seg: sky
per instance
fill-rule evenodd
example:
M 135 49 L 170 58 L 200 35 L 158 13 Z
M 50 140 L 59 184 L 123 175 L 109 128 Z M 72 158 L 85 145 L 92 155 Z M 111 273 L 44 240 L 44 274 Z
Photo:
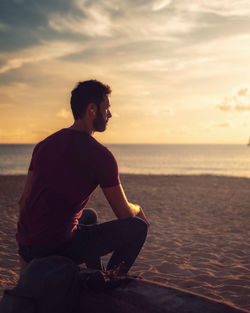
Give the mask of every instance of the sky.
M 250 0 L 213 0 L 209 1 L 197 0 L 105 0 L 101 1 L 73 0 L 1 0 L 0 5 L 0 143 L 36 143 L 56 131 L 73 124 L 73 118 L 70 109 L 70 94 L 77 82 L 89 79 L 97 79 L 111 86 L 112 94 L 110 98 L 112 117 L 105 133 L 94 135 L 102 143 L 202 143 L 247 144 L 250 133 Z

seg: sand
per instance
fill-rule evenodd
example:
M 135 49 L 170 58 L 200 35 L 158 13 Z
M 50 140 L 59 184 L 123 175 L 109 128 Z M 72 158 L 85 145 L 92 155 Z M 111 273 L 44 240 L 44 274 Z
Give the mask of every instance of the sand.
M 209 176 L 169 176 L 135 175 L 121 175 L 121 180 L 129 201 L 141 204 L 151 224 L 147 240 L 142 251 L 132 269 L 131 274 L 141 275 L 145 278 L 171 286 L 188 290 L 250 311 L 250 191 L 250 179 L 233 177 Z M 19 261 L 15 239 L 16 222 L 18 213 L 18 207 L 17 203 L 23 188 L 25 176 L 0 176 L 0 270 L 1 274 L 0 287 L 1 295 L 4 288 L 13 288 L 19 276 Z M 88 205 L 98 212 L 100 223 L 114 218 L 112 211 L 103 196 L 101 190 L 97 190 Z

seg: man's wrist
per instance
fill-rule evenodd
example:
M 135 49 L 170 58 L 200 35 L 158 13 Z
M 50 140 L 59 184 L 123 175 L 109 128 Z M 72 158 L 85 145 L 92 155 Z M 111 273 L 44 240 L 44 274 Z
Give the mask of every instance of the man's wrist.
M 141 205 L 130 203 L 130 208 L 132 209 L 134 217 L 135 215 L 136 217 L 139 213 L 140 215 L 141 210 L 142 210 L 140 206 Z

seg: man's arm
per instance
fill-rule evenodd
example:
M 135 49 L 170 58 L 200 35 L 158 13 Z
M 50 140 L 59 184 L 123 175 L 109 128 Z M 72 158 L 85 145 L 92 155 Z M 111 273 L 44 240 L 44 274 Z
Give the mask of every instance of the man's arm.
M 20 199 L 18 203 L 19 203 L 20 210 L 22 210 L 25 205 L 26 200 L 28 196 L 30 193 L 32 184 L 32 180 L 33 172 L 29 170 L 27 175 L 25 184 L 24 189 L 24 190 Z
M 145 221 L 148 225 L 149 227 L 149 223 L 141 207 L 137 204 L 130 203 L 127 199 L 121 184 L 118 185 L 113 187 L 108 187 L 102 188 L 105 196 L 109 203 L 114 213 L 117 217 L 119 219 L 123 219 L 131 217 L 139 217 Z

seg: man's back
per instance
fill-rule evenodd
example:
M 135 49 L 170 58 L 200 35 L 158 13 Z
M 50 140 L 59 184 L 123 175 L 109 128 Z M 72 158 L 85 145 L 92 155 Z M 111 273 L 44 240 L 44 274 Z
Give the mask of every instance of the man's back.
M 113 252 L 106 269 L 114 269 L 121 264 L 123 264 L 122 272 L 126 274 L 134 262 L 145 241 L 149 224 L 141 207 L 128 201 L 119 179 L 117 164 L 111 152 L 92 137 L 96 131 L 104 132 L 111 117 L 109 96 L 111 92 L 110 87 L 96 80 L 89 80 L 80 83 L 72 90 L 70 103 L 74 119 L 73 125 L 68 128 L 63 129 L 45 139 L 35 147 L 31 163 L 22 195 L 19 201 L 20 211 L 20 216 L 18 224 L 17 240 L 19 244 L 19 253 L 25 262 L 29 262 L 35 258 L 39 258 L 51 255 L 59 255 L 69 257 L 77 264 L 85 263 L 88 268 L 102 269 L 101 256 Z M 99 184 L 117 219 L 96 225 L 77 227 L 78 219 L 91 194 Z
M 25 206 L 21 211 L 18 225 L 17 240 L 20 243 L 26 245 L 55 245 L 70 240 L 73 231 L 76 227 L 78 218 L 80 217 L 82 209 L 86 204 L 91 194 L 100 183 L 100 187 L 111 187 L 119 184 L 118 170 L 116 162 L 111 152 L 99 143 L 86 131 L 80 131 L 68 128 L 65 128 L 51 135 L 37 145 L 34 150 L 29 170 L 32 172 L 32 188 L 25 202 Z

